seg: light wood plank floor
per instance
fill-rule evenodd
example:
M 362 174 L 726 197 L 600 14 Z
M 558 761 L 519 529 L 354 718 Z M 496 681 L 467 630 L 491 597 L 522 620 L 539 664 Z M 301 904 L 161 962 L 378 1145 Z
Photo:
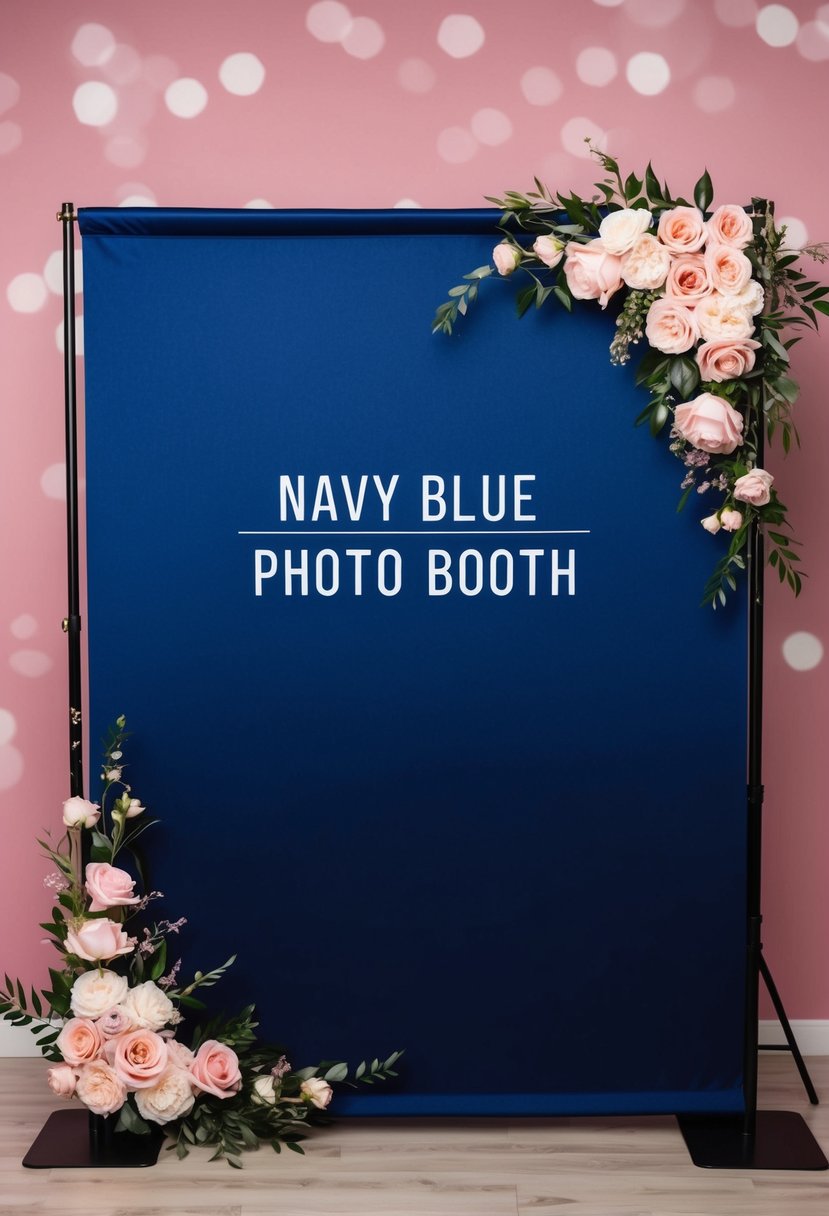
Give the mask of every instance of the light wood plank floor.
M 304 1158 L 288 1153 L 276 1157 L 270 1149 L 247 1155 L 241 1174 L 220 1163 L 208 1164 L 203 1151 L 181 1162 L 163 1151 L 158 1167 L 146 1170 L 24 1171 L 20 1161 L 51 1110 L 59 1106 L 45 1088 L 43 1062 L 33 1059 L 0 1060 L 0 1211 L 22 1216 L 301 1216 L 357 1214 L 392 1216 L 695 1216 L 829 1216 L 829 1173 L 701 1170 L 691 1164 L 673 1118 L 621 1119 L 343 1121 L 315 1133 Z M 788 1054 L 761 1058 L 761 1107 L 802 1111 L 824 1150 L 829 1154 L 829 1106 L 809 1107 Z M 829 1104 L 829 1056 L 808 1060 L 816 1086 Z

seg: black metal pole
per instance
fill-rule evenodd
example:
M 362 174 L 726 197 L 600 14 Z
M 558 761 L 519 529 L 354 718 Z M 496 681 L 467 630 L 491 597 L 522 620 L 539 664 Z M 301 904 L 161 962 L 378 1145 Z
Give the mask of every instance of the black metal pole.
M 74 224 L 77 219 L 72 202 L 64 202 L 57 216 L 63 229 L 64 375 L 67 526 L 68 613 L 62 624 L 68 643 L 70 796 L 84 796 L 83 765 L 81 634 L 79 558 L 77 411 L 74 249 Z

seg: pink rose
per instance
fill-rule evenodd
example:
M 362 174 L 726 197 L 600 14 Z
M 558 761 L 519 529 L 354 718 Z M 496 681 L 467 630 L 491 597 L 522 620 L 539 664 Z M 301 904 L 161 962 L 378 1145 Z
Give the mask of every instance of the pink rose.
M 663 285 L 668 273 L 671 261 L 670 252 L 651 234 L 645 233 L 637 238 L 630 250 L 622 256 L 622 265 L 621 274 L 624 281 L 629 287 L 640 290 L 655 290 Z
M 621 288 L 623 281 L 621 275 L 621 257 L 608 253 L 600 239 L 593 239 L 588 244 L 568 243 L 564 269 L 570 293 L 577 299 L 598 299 L 601 307 L 605 308 L 611 295 Z
M 666 294 L 680 300 L 689 307 L 696 305 L 705 296 L 711 293 L 713 288 L 703 254 L 689 254 L 679 256 L 673 259 L 666 280 Z
M 770 491 L 774 479 L 772 475 L 760 468 L 755 468 L 737 479 L 734 486 L 734 499 L 741 501 L 757 507 L 764 506 L 770 501 L 771 495 Z
M 134 1028 L 134 1023 L 128 1011 L 122 1006 L 118 1005 L 113 1007 L 97 1021 L 97 1028 L 104 1039 L 111 1039 L 128 1032 Z
M 680 354 L 692 348 L 698 339 L 699 332 L 693 311 L 680 301 L 667 297 L 663 297 L 654 301 L 648 312 L 646 326 L 647 340 L 652 347 L 667 354 Z
M 207 1040 L 199 1047 L 190 1069 L 193 1082 L 197 1088 L 220 1098 L 231 1098 L 240 1089 L 242 1081 L 237 1055 L 231 1048 L 215 1040 Z
M 722 205 L 716 209 L 707 223 L 708 239 L 713 242 L 728 245 L 741 250 L 751 243 L 753 235 L 752 222 L 744 208 L 734 205 Z
M 709 245 L 704 255 L 705 264 L 714 288 L 725 295 L 735 295 L 741 292 L 747 287 L 752 275 L 752 266 L 747 256 L 739 250 L 727 245 Z
M 93 1113 L 106 1116 L 115 1112 L 123 1106 L 127 1096 L 126 1088 L 112 1067 L 104 1061 L 96 1061 L 85 1065 L 80 1070 L 77 1083 L 76 1094 Z
M 751 336 L 754 326 L 746 307 L 740 302 L 743 296 L 728 296 L 715 291 L 712 294 L 702 299 L 695 309 L 695 315 L 701 336 L 707 341 L 715 341 L 721 339 L 736 341 Z
M 700 346 L 696 353 L 696 358 L 702 380 L 720 382 L 738 378 L 751 371 L 755 363 L 755 352 L 762 344 L 752 339 L 744 339 L 733 341 L 721 339 L 707 342 Z
M 727 509 L 720 512 L 720 517 L 722 528 L 727 531 L 732 532 L 736 531 L 743 525 L 743 516 L 739 511 L 732 509 Z
M 97 804 L 78 796 L 74 796 L 64 801 L 63 806 L 63 822 L 68 827 L 81 827 L 90 828 L 94 826 L 100 817 L 100 810 Z
M 101 1036 L 95 1023 L 86 1018 L 71 1018 L 64 1025 L 56 1041 L 55 1045 L 60 1052 L 67 1064 L 76 1066 L 92 1060 L 99 1056 L 103 1045 Z
M 96 962 L 131 953 L 134 948 L 120 924 L 106 918 L 97 918 L 82 921 L 79 926 L 68 931 L 65 944 L 68 952 L 86 961 Z
M 116 1044 L 112 1059 L 114 1068 L 119 1078 L 129 1090 L 153 1086 L 164 1071 L 168 1065 L 168 1051 L 166 1042 L 155 1032 L 141 1028 L 110 1042 Z
M 47 1075 L 47 1080 L 49 1087 L 58 1097 L 71 1098 L 75 1092 L 77 1078 L 74 1069 L 67 1064 L 60 1064 L 49 1068 Z
M 195 1057 L 193 1052 L 185 1045 L 172 1038 L 167 1039 L 168 1052 L 168 1056 L 170 1064 L 178 1068 L 188 1071 Z
M 86 867 L 86 875 L 85 888 L 92 900 L 89 910 L 93 912 L 107 910 L 108 908 L 135 904 L 139 902 L 139 897 L 133 894 L 135 882 L 127 872 L 104 862 L 89 862 Z
M 512 274 L 522 260 L 522 252 L 511 243 L 504 241 L 497 245 L 493 251 L 493 262 L 499 274 L 505 276 Z
M 325 1109 L 329 1104 L 333 1096 L 333 1091 L 331 1086 L 321 1078 L 315 1077 L 301 1082 L 300 1091 L 307 1101 L 320 1109 Z
M 560 261 L 564 253 L 564 243 L 548 234 L 537 237 L 533 245 L 533 251 L 538 259 L 549 268 L 554 268 Z
M 739 413 L 724 399 L 709 393 L 703 393 L 691 402 L 677 406 L 675 413 L 675 427 L 680 436 L 698 449 L 714 454 L 731 454 L 742 442 L 743 419 Z
M 718 515 L 715 513 L 700 521 L 704 529 L 711 534 L 716 534 L 721 528 L 721 523 Z
M 660 239 L 673 253 L 692 253 L 701 249 L 706 239 L 706 230 L 702 212 L 694 207 L 679 206 L 661 214 L 657 231 Z

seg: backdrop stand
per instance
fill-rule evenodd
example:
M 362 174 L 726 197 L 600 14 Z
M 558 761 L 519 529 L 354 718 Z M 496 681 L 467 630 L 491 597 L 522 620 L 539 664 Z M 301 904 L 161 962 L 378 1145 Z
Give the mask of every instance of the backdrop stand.
M 747 808 L 747 946 L 744 1027 L 744 1080 L 745 1112 L 742 1117 L 678 1116 L 679 1125 L 694 1163 L 700 1167 L 793 1170 L 826 1170 L 829 1163 L 802 1116 L 796 1112 L 757 1110 L 759 982 L 762 973 L 790 1044 L 797 1048 L 779 996 L 762 955 L 761 904 L 762 808 L 764 793 L 762 774 L 764 540 L 762 531 L 754 521 L 750 530 L 747 559 L 749 631 L 748 764 Z M 755 199 L 752 206 L 756 235 L 764 234 L 767 215 L 773 214 L 773 203 Z M 763 466 L 765 439 L 765 407 L 755 437 L 757 467 Z M 811 1102 L 818 1100 L 798 1049 L 795 1058 Z

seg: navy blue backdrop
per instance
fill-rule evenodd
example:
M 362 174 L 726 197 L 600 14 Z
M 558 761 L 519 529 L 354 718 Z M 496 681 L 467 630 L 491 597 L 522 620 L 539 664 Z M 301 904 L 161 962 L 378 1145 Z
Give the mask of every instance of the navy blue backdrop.
M 645 403 L 630 369 L 608 364 L 613 319 L 586 303 L 572 317 L 553 306 L 515 321 L 511 284 L 490 281 L 453 338 L 430 335 L 431 314 L 460 274 L 490 260 L 495 214 L 487 212 L 283 213 L 83 209 L 91 748 L 117 713 L 129 718 L 135 791 L 164 821 L 152 846 L 152 885 L 166 892 L 165 916 L 190 918 L 180 938 L 185 972 L 240 955 L 214 999 L 228 1010 L 255 999 L 265 1034 L 285 1042 L 294 1064 L 407 1050 L 399 1085 L 339 1100 L 338 1109 L 355 1113 L 605 1113 L 740 1110 L 745 929 L 745 618 L 741 603 L 718 615 L 698 604 L 720 542 L 700 529 L 701 503 L 675 514 L 681 466 L 632 421 Z M 481 494 L 488 475 L 494 517 L 500 475 L 507 490 L 502 519 L 485 519 Z

